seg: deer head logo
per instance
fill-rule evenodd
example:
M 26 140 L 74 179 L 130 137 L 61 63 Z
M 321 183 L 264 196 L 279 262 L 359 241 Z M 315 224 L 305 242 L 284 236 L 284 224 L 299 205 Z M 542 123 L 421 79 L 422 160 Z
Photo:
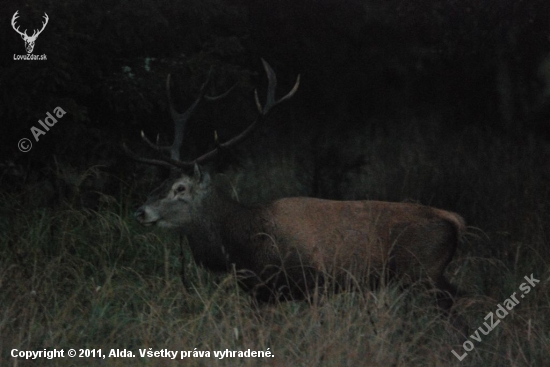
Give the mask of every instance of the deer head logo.
M 32 53 L 34 48 L 35 42 L 38 37 L 47 25 L 49 18 L 46 12 L 44 16 L 45 21 L 44 21 L 40 30 L 34 30 L 31 36 L 27 35 L 26 28 L 24 32 L 19 31 L 19 26 L 16 27 L 16 20 L 19 16 L 17 10 L 13 16 L 11 22 L 12 28 L 19 34 L 20 34 L 25 43 L 25 47 L 28 54 Z

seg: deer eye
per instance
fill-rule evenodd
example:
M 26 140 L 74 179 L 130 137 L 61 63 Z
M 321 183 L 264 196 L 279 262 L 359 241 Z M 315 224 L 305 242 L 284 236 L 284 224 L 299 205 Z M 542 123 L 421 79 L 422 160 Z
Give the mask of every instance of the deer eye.
M 175 193 L 178 194 L 186 191 L 186 186 L 182 184 L 183 185 L 178 185 L 175 189 Z

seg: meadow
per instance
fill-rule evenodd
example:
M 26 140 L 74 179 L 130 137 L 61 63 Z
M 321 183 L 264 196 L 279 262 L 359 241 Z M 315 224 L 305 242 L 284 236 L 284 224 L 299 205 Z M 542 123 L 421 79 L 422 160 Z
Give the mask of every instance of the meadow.
M 433 294 L 416 285 L 403 290 L 394 282 L 375 289 L 335 294 L 314 305 L 307 302 L 289 302 L 257 308 L 239 288 L 232 274 L 211 274 L 192 262 L 183 238 L 160 229 L 141 228 L 132 216 L 132 209 L 141 203 L 152 184 L 121 178 L 123 189 L 119 195 L 99 194 L 99 204 L 91 209 L 80 204 L 81 190 L 54 206 L 37 205 L 43 182 L 1 192 L 0 215 L 0 366 L 393 366 L 397 367 L 424 366 L 548 366 L 550 351 L 550 144 L 528 134 L 515 136 L 500 135 L 488 128 L 467 127 L 455 132 L 444 131 L 435 124 L 413 121 L 374 131 L 362 128 L 317 143 L 320 150 L 337 150 L 342 157 L 364 157 L 360 165 L 331 175 L 327 165 L 323 175 L 314 175 L 309 157 L 295 144 L 277 153 L 258 156 L 225 173 L 238 199 L 249 202 L 299 194 L 308 196 L 314 183 L 320 196 L 343 199 L 412 200 L 463 214 L 469 226 L 445 275 L 464 293 L 453 306 L 471 328 L 467 339 L 436 308 Z M 13 349 L 23 351 L 64 350 L 64 358 L 30 360 L 10 357 Z M 500 320 L 497 310 L 515 292 L 519 302 Z M 139 352 L 178 351 L 177 358 L 142 356 Z M 96 353 L 106 357 L 67 357 L 70 348 Z M 492 311 L 496 324 L 487 335 L 478 331 Z M 528 276 L 538 280 L 526 294 L 520 288 Z M 271 353 L 270 357 L 238 357 L 245 351 Z M 131 352 L 135 357 L 107 357 L 112 350 Z M 182 268 L 186 273 L 185 288 L 180 277 Z M 82 183 L 90 171 L 81 169 Z M 225 350 L 224 358 L 213 353 Z

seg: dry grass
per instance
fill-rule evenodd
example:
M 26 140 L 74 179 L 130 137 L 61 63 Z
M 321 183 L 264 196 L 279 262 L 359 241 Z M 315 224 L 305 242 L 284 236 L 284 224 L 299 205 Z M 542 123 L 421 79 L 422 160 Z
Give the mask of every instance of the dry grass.
M 256 308 L 237 286 L 231 275 L 216 276 L 199 269 L 191 262 L 185 262 L 189 288 L 184 290 L 179 277 L 180 265 L 178 239 L 167 233 L 139 228 L 128 215 L 127 200 L 104 197 L 98 211 L 78 209 L 71 205 L 54 209 L 28 208 L 20 195 L 3 194 L 1 207 L 0 274 L 0 366 L 48 365 L 165 366 L 331 366 L 545 366 L 550 354 L 550 251 L 548 245 L 550 229 L 550 192 L 544 166 L 537 164 L 548 158 L 547 147 L 534 141 L 518 150 L 511 142 L 499 141 L 483 144 L 467 132 L 462 136 L 439 143 L 447 148 L 439 151 L 430 145 L 438 144 L 423 132 L 409 132 L 403 134 L 418 139 L 392 153 L 398 157 L 393 164 L 387 160 L 397 145 L 384 145 L 382 138 L 368 141 L 370 162 L 356 173 L 356 187 L 350 187 L 350 181 L 342 182 L 348 193 L 356 192 L 362 184 L 369 188 L 364 195 L 385 198 L 397 195 L 453 209 L 465 215 L 469 222 L 482 230 L 471 227 L 448 271 L 448 277 L 466 294 L 454 308 L 468 323 L 472 333 L 486 321 L 485 316 L 516 291 L 531 273 L 540 281 L 489 335 L 480 334 L 481 342 L 470 338 L 475 348 L 460 362 L 451 352 L 463 353 L 462 344 L 465 340 L 436 309 L 432 295 L 416 286 L 402 291 L 398 285 L 389 285 L 376 290 L 334 295 L 315 306 L 304 302 L 292 302 Z M 20 350 L 67 349 L 101 349 L 105 355 L 113 348 L 133 351 L 135 358 L 64 358 L 29 361 L 9 357 L 13 347 Z M 168 358 L 140 358 L 139 349 L 190 351 L 190 358 L 172 360 Z M 213 351 L 245 351 L 271 351 L 273 358 L 214 358 Z M 192 357 L 194 349 L 212 353 L 209 358 Z M 395 181 L 394 190 L 381 184 Z

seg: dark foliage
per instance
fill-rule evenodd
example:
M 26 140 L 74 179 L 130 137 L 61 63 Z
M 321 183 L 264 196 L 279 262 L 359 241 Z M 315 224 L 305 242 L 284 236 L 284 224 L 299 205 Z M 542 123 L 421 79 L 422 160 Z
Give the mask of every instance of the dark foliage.
M 140 130 L 167 141 L 171 132 L 164 88 L 166 74 L 173 73 L 175 102 L 182 108 L 191 102 L 211 67 L 213 71 L 214 89 L 220 90 L 237 82 L 239 87 L 227 102 L 200 108 L 189 131 L 185 155 L 211 147 L 215 130 L 223 141 L 244 127 L 253 115 L 252 86 L 263 83 L 260 58 L 268 59 L 278 73 L 281 84 L 289 85 L 299 72 L 303 81 L 299 95 L 269 127 L 271 132 L 262 136 L 270 150 L 280 145 L 280 139 L 319 142 L 327 133 L 335 138 L 362 125 L 388 132 L 397 127 L 392 121 L 437 114 L 444 131 L 458 131 L 469 125 L 483 125 L 498 135 L 522 137 L 535 132 L 548 140 L 548 72 L 539 67 L 549 54 L 549 3 L 543 0 L 519 1 L 348 0 L 254 1 L 244 0 L 74 1 L 33 1 L 2 5 L 0 43 L 4 46 L 0 61 L 1 115 L 3 130 L 0 143 L 1 164 L 22 167 L 26 181 L 46 176 L 61 163 L 85 169 L 98 163 L 119 174 L 128 167 L 119 151 L 122 140 L 137 144 Z M 37 40 L 34 55 L 47 54 L 47 61 L 15 61 L 13 55 L 24 54 L 22 39 L 10 27 L 11 16 L 19 9 L 18 24 L 30 30 L 39 28 L 45 11 L 51 21 Z M 29 130 L 58 105 L 69 113 L 37 143 L 31 152 L 22 154 L 15 147 L 24 136 L 35 142 Z M 333 152 L 317 151 L 313 155 L 335 161 L 330 175 L 341 176 L 342 163 Z M 353 158 L 359 165 L 363 158 Z

